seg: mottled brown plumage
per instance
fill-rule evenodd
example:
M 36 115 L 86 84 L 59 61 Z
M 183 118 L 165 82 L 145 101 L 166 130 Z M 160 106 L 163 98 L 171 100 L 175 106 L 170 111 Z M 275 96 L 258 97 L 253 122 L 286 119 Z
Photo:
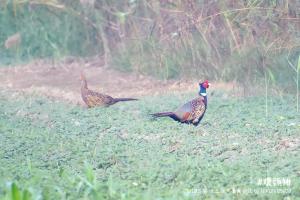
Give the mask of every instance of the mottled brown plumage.
M 81 95 L 83 100 L 88 107 L 105 106 L 109 106 L 121 101 L 133 101 L 138 99 L 130 98 L 114 98 L 108 95 L 99 93 L 88 89 L 87 82 L 85 77 L 82 72 L 81 75 Z

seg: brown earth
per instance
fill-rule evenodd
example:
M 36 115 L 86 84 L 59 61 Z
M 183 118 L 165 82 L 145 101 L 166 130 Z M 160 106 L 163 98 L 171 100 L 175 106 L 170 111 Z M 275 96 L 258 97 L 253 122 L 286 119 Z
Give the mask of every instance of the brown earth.
M 28 64 L 11 67 L 0 68 L 0 88 L 9 90 L 20 91 L 31 94 L 33 93 L 68 102 L 78 104 L 82 104 L 80 93 L 80 72 L 83 71 L 87 78 L 90 89 L 116 97 L 136 97 L 157 95 L 165 93 L 198 91 L 198 80 L 182 80 L 178 81 L 172 80 L 166 81 L 158 80 L 154 78 L 133 73 L 125 73 L 103 67 L 98 67 L 97 63 L 88 62 L 81 60 L 66 60 L 59 63 L 55 63 L 43 60 L 38 60 Z M 214 88 L 233 91 L 238 88 L 232 83 L 213 83 L 210 91 L 214 90 Z

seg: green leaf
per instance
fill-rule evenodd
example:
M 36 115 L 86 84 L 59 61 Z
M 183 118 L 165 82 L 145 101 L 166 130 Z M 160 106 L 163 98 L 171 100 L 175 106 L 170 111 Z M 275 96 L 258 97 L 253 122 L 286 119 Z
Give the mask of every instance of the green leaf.
M 18 187 L 14 182 L 11 187 L 12 200 L 21 200 L 21 195 L 20 191 Z
M 298 58 L 298 64 L 297 71 L 299 74 L 300 68 L 300 54 Z
M 268 73 L 269 77 L 274 84 L 275 82 L 275 77 L 273 73 L 270 69 L 267 68 Z
M 86 162 L 85 167 L 85 173 L 87 180 L 90 184 L 94 184 L 93 183 L 95 179 L 94 173 L 92 167 L 88 164 Z
M 23 191 L 23 198 L 21 199 L 26 200 L 31 200 L 32 198 L 30 197 L 32 197 L 30 192 L 26 189 Z
M 26 159 L 27 163 L 28 170 L 31 174 L 32 172 L 32 166 L 30 157 L 27 157 Z
M 123 24 L 124 24 L 126 20 L 126 13 L 122 12 L 117 12 L 116 14 L 122 25 Z

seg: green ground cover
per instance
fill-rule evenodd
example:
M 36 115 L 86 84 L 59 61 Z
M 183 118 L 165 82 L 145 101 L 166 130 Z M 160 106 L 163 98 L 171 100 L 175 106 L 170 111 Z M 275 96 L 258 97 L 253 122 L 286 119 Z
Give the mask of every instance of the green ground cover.
M 175 95 L 171 94 L 154 97 L 145 97 L 137 102 L 120 103 L 108 108 L 85 109 L 78 106 L 52 101 L 41 97 L 16 95 L 10 93 L 0 92 L 0 199 L 36 199 L 188 199 L 201 198 L 214 199 L 218 198 L 229 199 L 281 199 L 289 197 L 293 199 L 300 198 L 300 161 L 299 146 L 292 142 L 299 140 L 300 126 L 300 115 L 296 112 L 295 101 L 291 96 L 269 97 L 269 117 L 265 117 L 265 99 L 261 96 L 245 98 L 230 98 L 219 92 L 209 96 L 208 110 L 201 125 L 196 127 L 180 124 L 169 119 L 152 120 L 148 113 L 173 109 L 187 100 L 192 98 L 194 94 Z M 260 186 L 258 180 L 268 178 L 288 178 L 291 182 L 290 186 Z M 282 194 L 263 192 L 259 194 L 241 194 L 235 190 L 244 189 L 287 189 L 291 192 Z M 284 140 L 291 142 L 290 146 L 281 145 Z M 202 189 L 208 189 L 207 193 Z

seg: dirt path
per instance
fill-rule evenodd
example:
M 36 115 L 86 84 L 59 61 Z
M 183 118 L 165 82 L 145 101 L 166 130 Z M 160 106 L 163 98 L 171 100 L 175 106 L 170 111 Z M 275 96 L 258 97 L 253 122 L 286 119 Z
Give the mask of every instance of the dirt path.
M 24 65 L 2 68 L 0 70 L 0 88 L 5 89 L 10 89 L 19 91 L 23 91 L 27 93 L 37 93 L 48 97 L 62 100 L 77 104 L 83 104 L 80 95 L 80 81 L 79 77 L 81 70 L 85 73 L 90 88 L 103 93 L 108 94 L 114 97 L 140 97 L 146 95 L 158 95 L 166 92 L 187 92 L 195 90 L 198 90 L 197 85 L 198 80 L 188 81 L 162 81 L 153 78 L 132 73 L 125 73 L 101 67 L 95 67 L 93 64 L 82 61 L 63 62 L 54 64 L 47 61 L 34 61 L 34 62 Z M 226 84 L 218 83 L 216 88 L 230 90 L 234 88 L 234 84 Z

